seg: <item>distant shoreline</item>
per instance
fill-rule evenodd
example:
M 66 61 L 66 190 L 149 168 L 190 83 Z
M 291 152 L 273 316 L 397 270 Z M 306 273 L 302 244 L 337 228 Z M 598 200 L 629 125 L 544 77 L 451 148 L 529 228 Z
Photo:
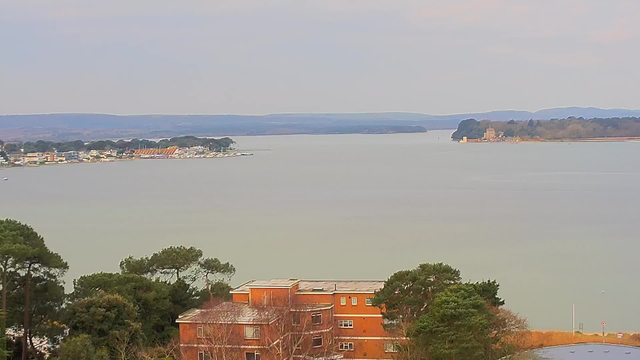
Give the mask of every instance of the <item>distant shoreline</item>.
M 208 159 L 230 158 L 252 156 L 254 153 L 238 152 L 236 151 L 227 153 L 221 156 L 186 157 L 181 158 L 165 157 L 151 158 L 122 158 L 110 159 L 106 161 L 81 161 L 59 162 L 52 162 L 41 164 L 17 165 L 0 165 L 0 170 L 21 169 L 47 167 L 72 165 L 91 164 L 103 164 L 121 162 L 135 162 L 145 160 L 145 161 L 156 160 L 185 160 Z
M 609 138 L 605 137 L 597 137 L 595 138 L 579 138 L 571 139 L 573 138 L 557 139 L 527 139 L 496 141 L 491 141 L 480 139 L 469 139 L 466 141 L 460 141 L 452 139 L 452 141 L 456 141 L 462 143 L 541 143 L 548 142 L 546 143 L 568 142 L 566 143 L 575 142 L 640 142 L 640 137 L 613 137 Z

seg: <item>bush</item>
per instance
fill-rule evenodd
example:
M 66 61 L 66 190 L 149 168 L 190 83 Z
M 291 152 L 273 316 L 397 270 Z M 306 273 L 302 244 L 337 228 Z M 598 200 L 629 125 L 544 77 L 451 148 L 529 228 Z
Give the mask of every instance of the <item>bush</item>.
M 59 360 L 101 360 L 105 357 L 99 358 L 96 355 L 96 351 L 89 337 L 89 336 L 83 334 L 75 337 L 69 338 L 62 342 L 59 349 Z

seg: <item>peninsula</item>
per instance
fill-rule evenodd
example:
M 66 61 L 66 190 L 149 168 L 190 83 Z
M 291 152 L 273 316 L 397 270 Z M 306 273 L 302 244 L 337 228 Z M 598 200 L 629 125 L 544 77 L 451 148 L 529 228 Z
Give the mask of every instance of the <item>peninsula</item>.
M 87 162 L 110 162 L 118 160 L 185 158 L 213 158 L 251 155 L 236 151 L 232 146 L 236 143 L 230 138 L 201 138 L 193 136 L 183 136 L 156 141 L 144 139 L 122 140 L 115 141 L 109 140 L 103 140 L 88 142 L 80 140 L 65 142 L 55 142 L 40 140 L 33 142 L 3 143 L 0 139 L 0 166 L 31 166 Z
M 582 118 L 571 117 L 562 119 L 518 121 L 514 120 L 506 121 L 499 121 L 467 119 L 460 122 L 457 129 L 452 135 L 452 140 L 463 141 L 517 141 L 521 140 L 530 141 L 561 141 L 565 140 L 578 141 L 620 141 L 640 138 L 640 117 L 610 118 L 594 118 L 588 119 Z

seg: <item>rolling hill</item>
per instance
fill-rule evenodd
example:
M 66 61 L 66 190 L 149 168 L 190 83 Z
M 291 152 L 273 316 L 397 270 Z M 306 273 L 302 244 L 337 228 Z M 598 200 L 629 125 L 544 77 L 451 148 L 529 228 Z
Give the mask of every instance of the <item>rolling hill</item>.
M 31 140 L 45 139 L 57 141 L 79 139 L 88 140 L 122 138 L 154 138 L 184 135 L 214 136 L 229 135 L 331 134 L 356 133 L 374 134 L 422 132 L 433 129 L 455 129 L 460 121 L 468 118 L 483 119 L 498 121 L 519 120 L 544 120 L 570 117 L 597 118 L 640 116 L 640 110 L 587 108 L 579 107 L 545 109 L 534 112 L 509 110 L 478 113 L 439 115 L 403 112 L 365 113 L 342 113 L 243 115 L 120 115 L 98 114 L 51 114 L 5 115 L 0 116 L 0 138 L 6 141 Z

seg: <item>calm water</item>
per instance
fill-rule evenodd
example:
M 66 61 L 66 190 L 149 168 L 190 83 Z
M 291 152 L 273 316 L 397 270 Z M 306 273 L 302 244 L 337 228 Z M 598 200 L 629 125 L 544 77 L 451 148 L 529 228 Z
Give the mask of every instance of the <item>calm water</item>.
M 162 160 L 38 167 L 0 171 L 9 181 L 0 182 L 0 217 L 12 217 L 33 225 L 70 264 L 68 283 L 78 275 L 100 271 L 117 271 L 119 260 L 129 255 L 147 255 L 166 246 L 181 244 L 201 247 L 207 255 L 231 261 L 238 269 L 234 284 L 254 278 L 290 277 L 309 278 L 385 278 L 395 271 L 413 267 L 422 262 L 445 262 L 461 269 L 465 280 L 497 279 L 509 307 L 527 317 L 534 329 L 571 329 L 571 304 L 576 303 L 577 322 L 584 322 L 585 331 L 598 331 L 604 319 L 609 331 L 640 331 L 639 287 L 640 143 L 590 143 L 460 144 L 449 141 L 450 131 L 423 134 L 243 137 L 235 138 L 242 149 L 274 149 L 256 152 L 254 157 L 222 159 Z

